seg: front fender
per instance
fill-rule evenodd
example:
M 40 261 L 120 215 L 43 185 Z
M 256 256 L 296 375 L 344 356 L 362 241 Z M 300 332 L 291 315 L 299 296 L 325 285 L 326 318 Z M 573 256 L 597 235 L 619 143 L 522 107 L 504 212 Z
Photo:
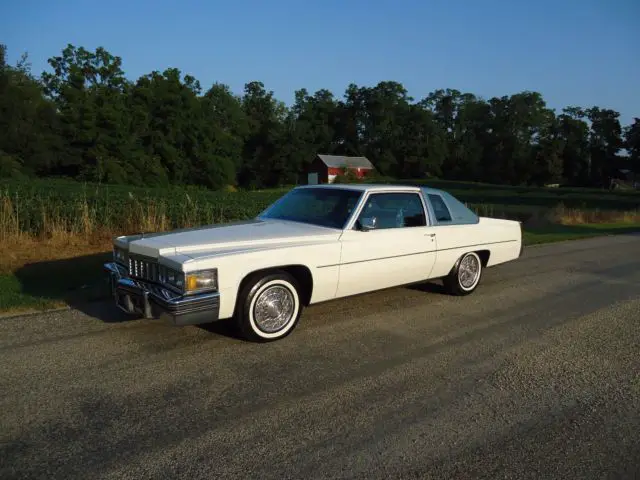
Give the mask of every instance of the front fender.
M 220 296 L 220 318 L 229 318 L 233 316 L 238 294 L 243 280 L 253 273 L 260 271 L 268 271 L 285 267 L 298 266 L 306 268 L 310 273 L 313 287 L 310 297 L 309 303 L 315 303 L 334 298 L 337 291 L 341 245 L 339 241 L 332 242 L 312 243 L 240 250 L 229 252 L 219 252 L 203 255 L 199 258 L 195 258 L 185 263 L 185 271 L 190 271 L 217 267 Z M 332 267 L 323 267 L 328 264 L 336 266 Z

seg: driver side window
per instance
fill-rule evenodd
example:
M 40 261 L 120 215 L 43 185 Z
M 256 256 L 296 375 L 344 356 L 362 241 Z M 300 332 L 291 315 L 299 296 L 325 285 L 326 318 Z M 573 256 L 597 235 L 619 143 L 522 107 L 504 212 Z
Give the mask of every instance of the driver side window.
M 381 229 L 415 227 L 426 226 L 426 218 L 425 211 L 420 196 L 416 193 L 374 193 L 369 196 L 362 211 L 361 212 L 356 223 L 356 228 L 362 228 L 363 225 L 376 230 Z

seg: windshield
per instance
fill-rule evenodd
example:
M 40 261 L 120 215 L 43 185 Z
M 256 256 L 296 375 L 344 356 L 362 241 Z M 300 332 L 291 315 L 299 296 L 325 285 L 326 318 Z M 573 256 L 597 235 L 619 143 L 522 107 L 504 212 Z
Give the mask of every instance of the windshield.
M 262 218 L 279 219 L 307 223 L 326 227 L 342 229 L 358 202 L 361 195 L 361 191 L 345 189 L 315 188 L 302 188 L 292 190 L 264 211 L 260 216 Z

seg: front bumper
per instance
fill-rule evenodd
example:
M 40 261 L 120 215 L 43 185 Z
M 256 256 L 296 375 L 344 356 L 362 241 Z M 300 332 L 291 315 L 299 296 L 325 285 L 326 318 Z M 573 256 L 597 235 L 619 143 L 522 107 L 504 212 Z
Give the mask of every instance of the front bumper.
M 105 271 L 109 274 L 112 292 L 117 306 L 126 313 L 139 315 L 145 318 L 159 318 L 177 326 L 193 325 L 212 322 L 219 319 L 220 297 L 218 292 L 187 295 L 180 295 L 159 285 L 142 281 L 129 277 L 127 269 L 114 262 L 104 264 Z

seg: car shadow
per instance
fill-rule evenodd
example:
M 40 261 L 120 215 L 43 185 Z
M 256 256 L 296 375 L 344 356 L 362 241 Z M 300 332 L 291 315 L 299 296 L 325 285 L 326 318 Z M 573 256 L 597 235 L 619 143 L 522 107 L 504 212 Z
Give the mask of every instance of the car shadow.
M 445 290 L 444 286 L 440 281 L 436 280 L 430 280 L 430 281 L 406 286 L 407 289 L 421 292 L 435 294 L 448 295 L 447 291 Z
M 62 303 L 107 323 L 116 323 L 132 319 L 114 306 L 109 304 L 111 296 L 108 278 L 103 270 L 103 264 L 111 259 L 111 252 L 104 252 L 62 259 L 30 263 L 24 265 L 13 272 L 20 285 L 21 293 L 38 301 Z
M 119 323 L 142 320 L 139 317 L 127 314 L 116 307 L 112 299 L 108 276 L 103 270 L 103 264 L 111 260 L 112 256 L 111 252 L 106 252 L 56 260 L 29 263 L 15 270 L 14 274 L 20 285 L 21 293 L 39 301 L 62 303 L 91 317 L 106 323 Z M 222 320 L 195 326 L 210 333 L 237 339 L 241 338 L 231 320 Z
M 235 323 L 233 319 L 225 319 L 203 324 L 196 325 L 194 326 L 209 333 L 218 335 L 226 337 L 237 340 L 245 340 Z
M 112 300 L 108 276 L 103 270 L 103 264 L 111 260 L 111 252 L 105 252 L 63 259 L 30 263 L 19 268 L 13 272 L 20 285 L 21 293 L 39 301 L 51 301 L 64 304 L 89 316 L 105 323 L 113 324 L 140 320 L 140 317 L 129 315 L 117 308 Z M 225 319 L 195 326 L 204 331 L 234 339 L 242 338 L 233 320 Z M 401 287 L 417 291 L 438 294 L 446 294 L 443 287 L 440 283 L 427 282 Z M 339 298 L 336 302 L 346 302 Z M 350 305 L 348 300 L 344 305 Z

